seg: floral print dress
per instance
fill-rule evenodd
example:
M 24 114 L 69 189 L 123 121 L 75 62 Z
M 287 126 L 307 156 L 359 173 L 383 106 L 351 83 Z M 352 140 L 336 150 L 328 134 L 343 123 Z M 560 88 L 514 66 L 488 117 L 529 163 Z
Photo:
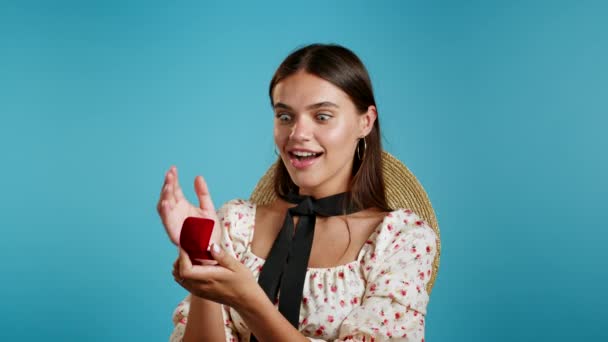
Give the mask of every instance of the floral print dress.
M 425 314 L 429 298 L 426 289 L 432 270 L 432 263 L 436 254 L 436 233 L 411 210 L 400 209 L 388 213 L 368 239 L 353 262 L 329 268 L 308 268 L 304 285 L 300 316 L 299 331 L 311 341 L 424 341 Z M 251 202 L 237 199 L 228 202 L 217 212 L 222 230 L 222 244 L 224 249 L 248 267 L 257 280 L 265 260 L 252 253 L 250 247 L 253 238 L 256 206 Z M 250 331 L 238 313 L 230 307 L 223 306 L 226 341 L 249 341 Z M 190 305 L 190 294 L 178 304 L 173 313 L 174 328 L 169 341 L 182 341 Z

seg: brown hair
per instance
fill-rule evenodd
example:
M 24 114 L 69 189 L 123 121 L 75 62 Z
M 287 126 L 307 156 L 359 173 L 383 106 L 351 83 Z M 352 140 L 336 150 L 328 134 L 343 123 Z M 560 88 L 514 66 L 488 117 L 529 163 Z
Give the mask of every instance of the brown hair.
M 312 44 L 298 49 L 290 54 L 281 64 L 276 71 L 270 83 L 269 90 L 270 101 L 273 107 L 273 90 L 278 83 L 301 70 L 326 80 L 339 88 L 348 95 L 361 115 L 372 105 L 376 106 L 371 83 L 367 70 L 359 58 L 351 51 L 343 46 L 332 44 Z M 350 184 L 350 196 L 348 204 L 360 208 L 376 207 L 385 211 L 389 211 L 385 194 L 381 154 L 382 149 L 379 120 L 377 117 L 372 129 L 367 136 L 359 141 L 358 149 L 364 151 L 360 159 L 355 152 L 353 163 L 352 177 Z M 279 156 L 277 170 L 274 180 L 274 188 L 277 195 L 283 198 L 290 192 L 298 193 L 298 187 L 291 179 L 285 166 Z

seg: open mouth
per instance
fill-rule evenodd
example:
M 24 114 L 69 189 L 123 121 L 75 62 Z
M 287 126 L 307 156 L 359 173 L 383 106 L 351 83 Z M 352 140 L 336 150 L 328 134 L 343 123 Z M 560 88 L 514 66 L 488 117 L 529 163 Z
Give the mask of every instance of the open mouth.
M 299 161 L 305 161 L 312 160 L 317 158 L 323 154 L 322 152 L 306 152 L 294 151 L 288 153 L 290 157 L 298 160 Z

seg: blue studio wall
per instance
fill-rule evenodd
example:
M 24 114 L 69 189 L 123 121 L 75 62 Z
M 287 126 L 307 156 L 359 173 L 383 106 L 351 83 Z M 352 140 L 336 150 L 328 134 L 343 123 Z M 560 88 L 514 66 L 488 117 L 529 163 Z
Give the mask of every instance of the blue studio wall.
M 177 253 L 165 235 L 155 209 L 166 169 L 177 164 L 187 197 L 194 202 L 193 179 L 199 173 L 207 178 L 217 207 L 235 197 L 247 198 L 260 176 L 273 161 L 272 114 L 266 92 L 269 81 L 280 61 L 294 48 L 313 42 L 340 43 L 354 50 L 367 65 L 374 83 L 386 149 L 404 161 L 424 185 L 435 207 L 441 228 L 443 250 L 440 270 L 428 309 L 426 341 L 606 341 L 606 244 L 608 236 L 606 131 L 608 108 L 608 4 L 602 1 L 369 1 L 243 2 L 77 1 L 1 1 L 0 6 L 0 122 L 1 301 L 0 340 L 166 341 L 172 328 L 171 313 L 186 292 L 174 282 L 170 272 Z

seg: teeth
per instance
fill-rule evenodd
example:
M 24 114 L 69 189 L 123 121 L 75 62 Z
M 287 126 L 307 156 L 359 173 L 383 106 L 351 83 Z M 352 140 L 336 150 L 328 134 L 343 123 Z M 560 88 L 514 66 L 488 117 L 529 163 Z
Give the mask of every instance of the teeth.
M 313 156 L 317 155 L 317 153 L 307 152 L 293 151 L 295 152 L 291 152 L 296 156 L 301 157 L 306 157 Z

